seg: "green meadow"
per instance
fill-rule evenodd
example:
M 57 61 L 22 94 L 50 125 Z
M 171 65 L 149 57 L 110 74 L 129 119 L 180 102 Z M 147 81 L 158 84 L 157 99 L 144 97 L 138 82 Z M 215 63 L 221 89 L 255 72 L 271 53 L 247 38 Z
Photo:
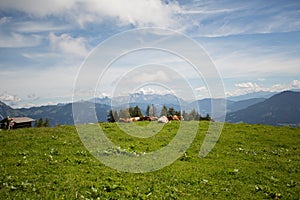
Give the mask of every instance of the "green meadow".
M 225 124 L 221 136 L 212 151 L 205 158 L 199 158 L 199 151 L 208 129 L 210 122 L 200 122 L 196 135 L 191 145 L 174 163 L 156 171 L 144 173 L 134 173 L 122 172 L 108 167 L 95 158 L 84 146 L 74 126 L 61 126 L 53 128 L 35 128 L 0 131 L 0 199 L 300 199 L 300 128 L 265 126 L 267 125 Z M 117 123 L 99 123 L 106 135 L 119 148 L 106 150 L 107 156 L 118 156 L 119 154 L 140 155 L 160 149 L 168 144 L 175 136 L 179 127 L 180 122 L 173 122 L 165 125 L 158 133 L 146 138 L 140 138 L 125 134 L 119 127 Z M 198 121 L 182 122 L 191 127 L 197 126 Z M 137 126 L 146 127 L 149 122 L 137 122 Z M 190 132 L 186 131 L 187 137 Z

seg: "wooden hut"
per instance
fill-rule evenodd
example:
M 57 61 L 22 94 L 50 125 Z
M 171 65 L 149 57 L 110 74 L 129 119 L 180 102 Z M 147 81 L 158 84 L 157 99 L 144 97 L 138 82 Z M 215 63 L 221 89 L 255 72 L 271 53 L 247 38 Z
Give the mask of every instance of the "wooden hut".
M 24 128 L 28 128 L 32 127 L 32 122 L 36 121 L 35 120 L 31 118 L 27 117 L 14 117 L 12 118 L 8 117 L 0 121 L 1 125 L 1 128 L 6 129 L 11 129 Z

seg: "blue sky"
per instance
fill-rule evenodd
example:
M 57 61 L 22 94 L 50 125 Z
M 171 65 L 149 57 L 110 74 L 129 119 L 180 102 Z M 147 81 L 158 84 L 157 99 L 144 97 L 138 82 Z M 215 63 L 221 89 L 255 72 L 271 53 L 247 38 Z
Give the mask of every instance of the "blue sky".
M 290 1 L 237 1 L 233 0 L 187 1 L 133 0 L 68 0 L 62 1 L 56 0 L 48 1 L 26 0 L 0 0 L 0 100 L 5 102 L 14 107 L 41 105 L 72 101 L 73 86 L 80 68 L 91 51 L 98 45 L 112 36 L 135 28 L 156 27 L 177 31 L 198 42 L 204 49 L 211 59 L 223 80 L 226 95 L 231 96 L 244 94 L 257 91 L 280 91 L 290 89 L 300 89 L 300 4 L 298 0 Z M 170 66 L 179 73 L 189 80 L 197 98 L 203 98 L 208 96 L 207 87 L 204 80 L 199 81 L 190 70 L 185 70 L 186 65 L 176 57 L 162 53 L 150 52 L 146 58 L 154 57 L 163 60 L 161 64 Z M 147 55 L 143 54 L 130 58 L 130 55 L 122 61 L 116 62 L 110 73 L 110 78 L 117 80 L 113 75 L 126 73 L 127 67 L 136 63 L 141 64 L 141 60 Z M 145 93 L 167 93 L 162 87 L 150 86 L 137 88 Z M 113 85 L 98 88 L 96 95 L 100 97 L 106 95 L 110 96 Z M 164 78 L 163 74 L 157 72 L 154 76 Z M 103 52 L 102 56 L 109 52 Z

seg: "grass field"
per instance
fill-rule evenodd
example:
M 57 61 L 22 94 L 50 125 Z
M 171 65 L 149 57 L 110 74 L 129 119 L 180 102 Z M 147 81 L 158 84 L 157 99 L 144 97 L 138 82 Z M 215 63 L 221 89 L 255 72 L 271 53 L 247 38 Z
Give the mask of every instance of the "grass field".
M 5 131 L 0 131 L 0 199 L 300 199 L 300 128 L 278 127 L 259 125 L 237 124 L 225 124 L 220 138 L 214 149 L 204 158 L 198 158 L 200 148 L 208 127 L 209 122 L 201 122 L 195 140 L 185 154 L 174 163 L 158 171 L 145 173 L 129 173 L 117 171 L 106 166 L 93 157 L 84 147 L 74 126 L 64 126 L 53 128 L 36 128 Z M 175 122 L 170 124 L 166 124 L 160 133 L 146 139 L 132 137 L 123 133 L 115 123 L 100 123 L 101 126 L 111 140 L 122 149 L 131 152 L 149 152 L 162 148 L 174 137 L 180 124 Z M 194 127 L 197 122 L 182 122 Z M 141 126 L 145 126 L 147 122 L 139 122 Z

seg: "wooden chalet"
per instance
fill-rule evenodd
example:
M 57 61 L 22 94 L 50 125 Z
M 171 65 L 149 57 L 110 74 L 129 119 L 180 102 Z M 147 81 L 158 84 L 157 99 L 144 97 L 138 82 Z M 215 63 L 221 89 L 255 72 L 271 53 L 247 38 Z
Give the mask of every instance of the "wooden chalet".
M 0 121 L 1 127 L 3 129 L 11 129 L 24 128 L 28 128 L 32 127 L 32 122 L 35 122 L 35 120 L 31 118 L 27 117 L 14 117 L 12 118 L 8 117 Z

